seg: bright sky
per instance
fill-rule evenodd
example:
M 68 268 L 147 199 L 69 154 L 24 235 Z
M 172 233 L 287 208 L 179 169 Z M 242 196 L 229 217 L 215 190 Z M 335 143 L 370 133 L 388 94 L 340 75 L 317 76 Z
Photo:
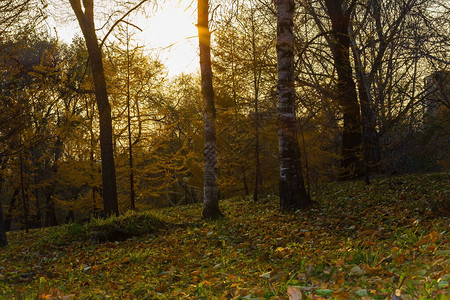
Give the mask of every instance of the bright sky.
M 131 22 L 144 30 L 133 37 L 139 45 L 144 45 L 146 49 L 155 55 L 166 65 L 170 76 L 175 76 L 183 72 L 194 72 L 199 69 L 198 46 L 197 29 L 195 25 L 197 16 L 196 11 L 195 2 L 184 0 L 168 0 L 164 1 L 158 1 L 158 7 L 156 11 L 150 13 L 147 17 L 141 16 Z M 82 35 L 77 22 L 64 22 L 63 28 L 57 28 L 59 37 L 66 42 L 70 43 L 75 34 Z M 96 27 L 102 26 L 97 22 Z M 98 35 L 102 38 L 101 34 Z
M 195 3 L 188 7 L 191 1 L 169 0 L 164 3 L 158 4 L 159 8 L 154 15 L 145 20 L 140 21 L 143 31 L 136 36 L 137 39 L 141 39 L 149 49 L 156 50 L 165 65 L 168 69 L 170 75 L 176 75 L 182 72 L 192 72 L 199 68 L 197 29 L 195 25 L 196 21 Z

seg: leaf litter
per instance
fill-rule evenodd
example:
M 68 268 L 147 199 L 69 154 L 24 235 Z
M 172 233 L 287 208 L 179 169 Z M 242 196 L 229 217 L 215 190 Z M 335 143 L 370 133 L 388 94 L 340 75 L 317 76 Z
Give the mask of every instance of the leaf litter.
M 78 228 L 68 225 L 53 228 L 34 230 L 29 233 L 14 232 L 7 234 L 11 245 L 0 252 L 0 298 L 76 299 L 85 298 L 222 299 L 449 299 L 450 265 L 449 201 L 450 173 L 418 175 L 376 179 L 368 186 L 361 182 L 334 183 L 324 185 L 313 190 L 313 198 L 319 203 L 309 211 L 286 214 L 278 210 L 278 198 L 270 194 L 257 204 L 242 196 L 221 201 L 221 207 L 226 215 L 224 219 L 212 222 L 201 222 L 201 204 L 131 214 L 125 219 L 100 221 Z M 88 232 L 104 228 L 118 228 L 129 233 L 129 238 L 119 241 L 91 242 Z

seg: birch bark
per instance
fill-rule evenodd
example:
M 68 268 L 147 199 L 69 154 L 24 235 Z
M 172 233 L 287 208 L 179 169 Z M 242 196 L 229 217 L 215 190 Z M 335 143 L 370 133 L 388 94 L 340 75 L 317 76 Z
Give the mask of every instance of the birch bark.
M 208 17 L 209 5 L 209 0 L 198 0 L 198 22 L 197 26 L 199 35 L 200 62 L 204 120 L 204 182 L 203 219 L 216 219 L 223 216 L 218 203 L 217 172 L 216 137 L 216 116 L 214 100 L 214 93 L 212 81 L 213 73 L 212 75 L 210 48 L 210 42 L 211 34 L 209 30 L 209 21 Z
M 279 185 L 280 201 L 280 209 L 288 211 L 293 211 L 304 208 L 310 205 L 311 201 L 306 192 L 303 179 L 301 162 L 300 157 L 300 150 L 297 137 L 295 109 L 294 64 L 293 41 L 293 20 L 295 4 L 293 0 L 275 0 L 277 12 L 277 48 L 278 70 L 278 128 L 279 144 L 280 166 L 280 181 Z

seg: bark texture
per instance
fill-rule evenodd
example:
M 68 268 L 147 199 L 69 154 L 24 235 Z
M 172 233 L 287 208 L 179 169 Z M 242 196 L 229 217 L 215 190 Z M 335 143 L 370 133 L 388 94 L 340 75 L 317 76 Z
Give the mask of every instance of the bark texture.
M 214 101 L 214 94 L 212 80 L 212 75 L 210 48 L 210 40 L 211 34 L 209 30 L 208 14 L 209 4 L 209 0 L 198 0 L 198 23 L 197 25 L 199 37 L 201 79 L 204 117 L 204 185 L 203 216 L 204 219 L 216 219 L 223 216 L 218 203 L 217 172 L 216 137 L 216 117 Z
M 342 8 L 344 0 L 324 0 L 331 20 L 333 37 L 330 47 L 333 55 L 334 63 L 338 77 L 338 81 L 336 89 L 336 99 L 343 112 L 343 117 L 344 121 L 341 157 L 341 166 L 342 170 L 339 178 L 343 180 L 356 178 L 362 175 L 361 157 L 362 143 L 362 133 L 360 111 L 357 95 L 356 86 L 352 76 L 352 69 L 350 59 L 350 39 L 348 34 L 348 30 L 351 12 L 355 3 L 355 0 L 346 11 Z
M 94 19 L 94 5 L 93 0 L 82 0 L 83 8 L 79 0 L 69 0 L 78 21 L 86 42 L 93 77 L 96 99 L 99 113 L 100 133 L 100 141 L 102 165 L 102 178 L 104 211 L 106 215 L 119 214 L 117 197 L 116 176 L 113 151 L 112 134 L 112 129 L 111 108 L 108 100 L 108 96 L 104 72 L 101 50 L 99 46 L 95 30 Z
M 276 0 L 277 18 L 277 48 L 278 70 L 278 128 L 279 144 L 280 166 L 280 209 L 288 211 L 294 211 L 298 209 L 305 208 L 312 203 L 306 192 L 302 171 L 300 156 L 300 151 L 297 136 L 295 109 L 294 64 L 293 41 L 293 30 L 294 0 Z

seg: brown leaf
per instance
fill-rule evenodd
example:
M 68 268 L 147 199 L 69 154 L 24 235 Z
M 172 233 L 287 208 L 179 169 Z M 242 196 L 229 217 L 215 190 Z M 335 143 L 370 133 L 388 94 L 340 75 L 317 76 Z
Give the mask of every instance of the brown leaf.
M 287 289 L 287 295 L 289 296 L 289 300 L 301 300 L 302 298 L 302 294 L 300 289 L 296 287 L 292 286 L 288 286 Z
M 436 242 L 438 239 L 438 233 L 435 231 L 429 234 L 431 242 L 436 243 Z
M 380 267 L 371 267 L 366 264 L 364 264 L 363 267 L 364 271 L 369 274 L 372 275 L 378 275 L 382 273 L 383 271 L 384 270 Z
M 342 291 L 335 291 L 332 295 L 334 300 L 335 299 L 341 300 L 351 299 L 351 298 L 348 292 Z
M 400 255 L 394 258 L 395 263 L 398 265 L 400 265 L 404 263 L 405 259 L 405 255 L 403 254 Z
M 431 241 L 430 235 L 427 235 L 425 236 L 420 240 L 414 244 L 415 247 L 419 247 Z

